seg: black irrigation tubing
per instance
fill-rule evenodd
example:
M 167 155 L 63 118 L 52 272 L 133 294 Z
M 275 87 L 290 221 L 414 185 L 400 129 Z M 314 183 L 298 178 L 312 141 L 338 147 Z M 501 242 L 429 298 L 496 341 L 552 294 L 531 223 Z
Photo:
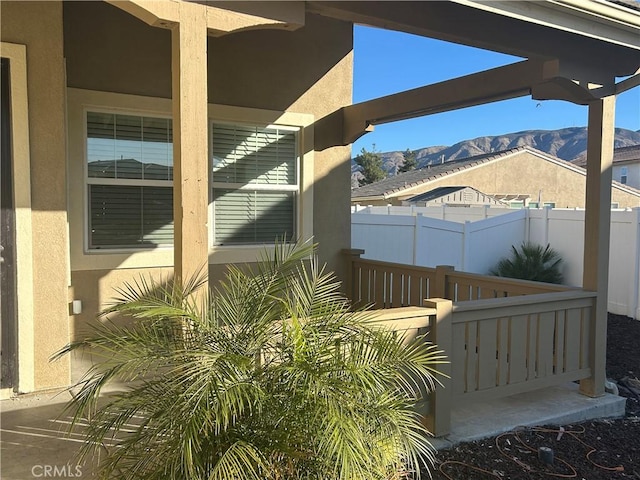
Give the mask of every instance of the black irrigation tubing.
M 537 449 L 530 446 L 521 438 L 520 433 L 524 431 L 546 433 L 554 433 L 560 436 L 565 434 L 576 440 L 588 450 L 585 457 L 589 462 L 597 468 L 607 471 L 616 472 L 620 472 L 624 471 L 624 467 L 620 465 L 612 467 L 602 465 L 592 460 L 590 456 L 598 450 L 580 439 L 578 435 L 585 433 L 584 426 L 579 430 L 566 430 L 563 428 L 554 429 L 541 427 L 517 427 L 516 429 L 502 434 L 496 437 L 495 442 L 497 449 L 502 455 L 520 466 L 528 473 L 537 473 L 551 477 L 564 478 L 578 478 L 577 470 L 570 463 L 563 459 L 556 457 L 556 460 L 567 466 L 571 473 L 557 473 L 538 470 L 527 464 L 510 454 L 506 453 L 500 445 L 500 440 L 507 435 L 513 435 L 523 447 L 532 452 L 537 452 Z M 458 465 L 468 469 L 483 473 L 498 479 L 503 479 L 498 474 L 464 462 L 450 460 L 444 462 L 439 465 L 439 471 L 449 480 L 457 480 L 445 472 L 445 466 L 454 465 Z
M 479 472 L 484 473 L 498 479 L 502 480 L 502 477 L 494 473 L 484 469 L 468 464 L 464 462 L 456 461 L 446 461 L 439 465 L 439 470 L 447 479 L 452 480 L 457 480 L 458 477 L 455 478 L 450 476 L 444 471 L 443 467 L 446 465 L 459 465 L 464 467 L 464 468 L 473 470 Z

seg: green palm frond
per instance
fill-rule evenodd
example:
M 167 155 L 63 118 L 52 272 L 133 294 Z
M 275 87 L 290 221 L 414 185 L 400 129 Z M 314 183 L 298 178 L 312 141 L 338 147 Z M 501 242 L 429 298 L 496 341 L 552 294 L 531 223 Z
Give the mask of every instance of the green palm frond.
M 544 246 L 526 242 L 521 245 L 519 250 L 514 245 L 512 248 L 511 256 L 500 260 L 497 265 L 490 273 L 493 275 L 505 277 L 559 284 L 564 280 L 560 269 L 562 261 L 560 255 L 547 244 L 546 248 Z
M 413 406 L 437 384 L 437 365 L 445 361 L 441 351 L 421 337 L 412 339 L 376 326 L 370 311 L 351 311 L 349 302 L 339 293 L 340 283 L 317 263 L 312 244 L 297 246 L 278 245 L 256 268 L 230 266 L 226 277 L 199 306 L 194 303 L 192 295 L 202 283 L 200 276 L 184 283 L 142 279 L 119 288 L 114 304 L 104 311 L 87 336 L 64 347 L 55 357 L 75 351 L 89 351 L 97 361 L 81 381 L 71 405 L 76 423 L 87 422 L 86 443 L 81 455 L 102 453 L 99 473 L 105 478 L 133 479 L 228 480 L 360 480 L 400 478 L 401 472 L 414 472 L 417 479 L 421 470 L 433 463 L 433 452 Z M 125 387 L 107 395 L 101 395 L 104 388 L 117 380 Z M 110 321 L 113 316 L 123 317 L 126 323 Z

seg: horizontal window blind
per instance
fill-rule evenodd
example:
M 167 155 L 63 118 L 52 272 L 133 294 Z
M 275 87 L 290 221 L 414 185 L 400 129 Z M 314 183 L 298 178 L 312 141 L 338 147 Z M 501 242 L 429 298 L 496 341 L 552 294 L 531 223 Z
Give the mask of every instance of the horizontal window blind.
M 276 239 L 290 241 L 295 237 L 295 193 L 215 189 L 214 191 L 215 243 L 220 245 L 262 243 L 273 243 Z
M 296 185 L 296 138 L 295 131 L 252 127 L 220 125 L 214 124 L 213 131 L 212 152 L 214 160 L 213 165 L 213 181 L 225 183 L 281 185 Z
M 285 128 L 245 126 L 214 124 L 212 128 L 212 161 L 214 230 L 213 243 L 219 245 L 231 245 L 273 243 L 277 240 L 290 241 L 296 237 L 296 225 L 298 182 L 297 159 L 297 131 Z
M 173 193 L 170 187 L 126 186 L 112 185 L 89 185 L 90 248 L 114 248 L 169 245 L 173 243 Z
M 172 119 L 99 112 L 87 112 L 86 120 L 87 142 L 87 169 L 89 224 L 88 243 L 90 249 L 151 247 L 161 245 L 171 245 L 173 241 L 173 213 L 172 188 L 173 168 Z

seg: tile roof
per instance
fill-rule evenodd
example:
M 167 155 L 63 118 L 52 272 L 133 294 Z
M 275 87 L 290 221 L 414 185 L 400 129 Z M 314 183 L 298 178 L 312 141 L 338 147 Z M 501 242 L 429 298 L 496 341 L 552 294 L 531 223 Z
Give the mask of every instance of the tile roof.
M 614 163 L 631 161 L 636 160 L 640 160 L 640 144 L 638 145 L 634 145 L 616 148 L 614 150 L 614 156 L 613 161 Z M 587 163 L 586 155 L 583 155 L 572 161 L 573 164 L 582 167 L 586 167 L 586 161 Z
M 441 197 L 471 187 L 463 186 L 448 186 L 446 187 L 439 187 L 430 191 L 416 195 L 405 200 L 409 202 L 413 202 L 430 201 Z

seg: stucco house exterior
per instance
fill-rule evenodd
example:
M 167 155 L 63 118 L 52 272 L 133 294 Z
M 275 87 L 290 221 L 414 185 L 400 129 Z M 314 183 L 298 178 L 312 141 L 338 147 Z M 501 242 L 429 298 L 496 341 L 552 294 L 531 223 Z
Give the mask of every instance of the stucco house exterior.
M 410 198 L 436 188 L 461 185 L 467 185 L 498 199 L 503 199 L 512 206 L 539 207 L 546 205 L 562 208 L 585 208 L 586 169 L 527 146 L 522 146 L 507 150 L 465 158 L 404 173 L 352 190 L 352 203 L 364 205 L 401 205 Z M 632 208 L 640 206 L 640 190 L 614 181 L 612 188 L 612 203 L 621 208 Z
M 199 119 L 206 134 L 198 140 L 181 131 L 184 159 L 190 149 L 203 168 L 198 178 L 184 178 L 183 194 L 217 198 L 209 212 L 206 199 L 200 243 L 185 248 L 185 259 L 201 266 L 208 259 L 210 278 L 220 278 L 227 262 L 252 262 L 276 235 L 316 239 L 323 260 L 340 273 L 340 251 L 349 247 L 348 190 L 350 148 L 341 145 L 314 152 L 313 122 L 351 103 L 352 53 L 352 23 L 307 13 L 302 3 L 267 8 L 267 18 L 212 8 L 217 14 L 228 13 L 217 21 L 221 29 L 263 25 L 267 28 L 223 36 L 202 28 L 196 55 L 205 55 L 197 78 L 177 79 L 173 49 L 189 50 L 172 44 L 172 30 L 151 26 L 125 10 L 125 5 L 93 2 L 2 2 L 2 56 L 10 61 L 13 134 L 14 169 L 16 270 L 17 360 L 16 385 L 6 375 L 3 386 L 25 392 L 64 386 L 81 374 L 65 361 L 50 363 L 49 358 L 110 300 L 114 287 L 143 273 L 157 276 L 173 274 L 174 256 L 173 241 L 174 215 L 171 185 L 179 177 L 175 151 L 180 123 L 170 98 L 180 94 L 186 104 L 203 98 Z M 208 10 L 204 5 L 157 1 L 159 7 L 195 8 L 195 15 Z M 257 167 L 250 157 L 260 154 L 266 157 L 278 147 L 278 159 Z M 235 160 L 250 172 L 232 172 Z M 184 84 L 185 92 L 172 91 L 172 82 Z M 258 205 L 254 212 L 237 202 L 249 204 L 253 198 Z M 331 204 L 344 206 L 331 210 L 313 207 Z M 208 185 L 208 161 L 212 164 L 212 184 Z M 179 59 L 194 66 L 196 58 Z M 201 247 L 206 256 L 197 257 Z
M 616 78 L 632 76 L 640 66 L 640 13 L 626 4 L 600 1 L 498 2 L 489 4 L 468 0 L 441 2 L 242 2 L 109 0 L 81 2 L 1 2 L 0 55 L 2 59 L 2 236 L 2 392 L 4 396 L 66 387 L 83 372 L 82 362 L 67 358 L 52 363 L 48 360 L 106 305 L 115 287 L 143 273 L 185 279 L 206 265 L 210 283 L 217 280 L 229 262 L 252 262 L 277 237 L 313 239 L 319 244 L 319 257 L 343 279 L 347 268 L 341 251 L 350 247 L 350 144 L 378 124 L 526 95 L 539 99 L 558 99 L 588 106 L 590 130 L 587 193 L 589 267 L 585 274 L 585 287 L 598 292 L 607 251 L 609 195 L 605 188 L 612 147 L 614 96 L 638 84 L 638 76 L 616 83 Z M 352 105 L 354 23 L 386 28 L 516 55 L 524 60 L 510 65 Z M 594 395 L 603 388 L 600 370 L 584 389 Z
M 640 190 L 640 145 L 632 145 L 614 149 L 613 165 L 612 170 L 613 180 L 623 184 Z M 573 161 L 574 164 L 584 167 L 586 164 L 586 157 L 581 157 Z

